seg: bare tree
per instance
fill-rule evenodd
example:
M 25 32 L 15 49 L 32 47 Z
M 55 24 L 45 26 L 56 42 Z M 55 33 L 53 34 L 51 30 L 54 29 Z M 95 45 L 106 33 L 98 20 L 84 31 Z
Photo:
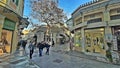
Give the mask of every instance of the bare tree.
M 43 22 L 47 24 L 48 27 L 49 25 L 49 27 L 53 24 L 59 23 L 63 23 L 67 18 L 65 14 L 63 13 L 63 9 L 59 8 L 57 4 L 57 3 L 52 0 L 31 0 L 32 13 L 31 14 L 32 17 L 39 20 L 41 22 Z

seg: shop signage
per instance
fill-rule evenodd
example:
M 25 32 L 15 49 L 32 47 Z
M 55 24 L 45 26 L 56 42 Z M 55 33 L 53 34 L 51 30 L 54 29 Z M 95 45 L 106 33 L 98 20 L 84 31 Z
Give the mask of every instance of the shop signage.
M 3 28 L 11 30 L 15 30 L 15 27 L 16 23 L 8 19 L 5 19 L 4 23 Z

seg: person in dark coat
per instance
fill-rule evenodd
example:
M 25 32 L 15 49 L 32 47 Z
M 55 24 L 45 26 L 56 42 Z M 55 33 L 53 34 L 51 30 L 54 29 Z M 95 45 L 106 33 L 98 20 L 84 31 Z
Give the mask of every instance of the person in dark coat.
M 44 44 L 46 48 L 46 54 L 49 55 L 49 51 L 50 45 L 49 44 L 45 42 Z
M 35 42 L 35 46 L 37 43 L 37 36 L 36 33 L 33 37 L 33 38 Z
M 22 46 L 25 51 L 26 43 L 27 45 L 27 40 L 23 40 Z
M 40 43 L 40 41 L 37 45 L 37 46 L 39 49 L 39 56 L 42 56 L 42 52 L 44 47 L 45 47 L 43 41 Z

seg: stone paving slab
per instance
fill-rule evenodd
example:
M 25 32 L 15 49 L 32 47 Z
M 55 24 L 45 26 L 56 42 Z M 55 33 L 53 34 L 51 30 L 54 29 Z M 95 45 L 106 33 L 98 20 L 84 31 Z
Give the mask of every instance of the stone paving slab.
M 25 55 L 25 52 L 23 52 L 23 50 L 17 51 L 14 54 L 12 54 L 11 55 L 10 54 L 8 55 L 7 53 L 6 55 L 3 55 L 0 57 L 0 68 L 41 68 L 35 64 L 32 61 L 29 61 L 29 58 L 27 57 L 27 55 Z M 22 51 L 22 52 L 21 52 Z M 22 54 L 23 53 L 23 54 Z

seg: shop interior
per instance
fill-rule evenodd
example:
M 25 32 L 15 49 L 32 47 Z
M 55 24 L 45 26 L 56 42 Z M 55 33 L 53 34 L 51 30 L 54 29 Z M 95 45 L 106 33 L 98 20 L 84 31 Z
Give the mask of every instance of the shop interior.
M 5 53 L 10 53 L 11 49 L 11 45 L 12 37 L 12 31 L 7 30 L 3 29 L 1 34 L 0 45 L 0 55 L 4 54 Z

